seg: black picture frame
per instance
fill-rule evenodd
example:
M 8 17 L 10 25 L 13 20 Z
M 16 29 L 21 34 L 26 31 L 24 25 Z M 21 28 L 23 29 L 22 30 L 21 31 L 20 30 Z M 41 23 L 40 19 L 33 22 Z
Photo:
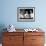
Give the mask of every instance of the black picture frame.
M 17 21 L 20 22 L 34 22 L 35 20 L 35 7 L 18 7 L 17 10 Z

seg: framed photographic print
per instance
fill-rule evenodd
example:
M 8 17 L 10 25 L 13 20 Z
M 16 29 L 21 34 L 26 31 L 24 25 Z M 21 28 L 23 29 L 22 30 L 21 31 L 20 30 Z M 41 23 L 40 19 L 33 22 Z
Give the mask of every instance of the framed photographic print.
M 17 21 L 20 22 L 34 22 L 35 20 L 35 7 L 18 7 L 17 10 Z

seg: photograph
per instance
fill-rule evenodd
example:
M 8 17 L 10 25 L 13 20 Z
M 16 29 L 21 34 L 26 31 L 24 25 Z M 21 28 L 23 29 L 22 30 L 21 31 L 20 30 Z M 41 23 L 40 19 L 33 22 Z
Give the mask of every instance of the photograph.
M 34 7 L 18 7 L 17 10 L 17 21 L 26 22 L 27 21 L 28 22 L 29 21 L 30 22 L 35 20 L 35 13 L 34 9 L 35 11 Z

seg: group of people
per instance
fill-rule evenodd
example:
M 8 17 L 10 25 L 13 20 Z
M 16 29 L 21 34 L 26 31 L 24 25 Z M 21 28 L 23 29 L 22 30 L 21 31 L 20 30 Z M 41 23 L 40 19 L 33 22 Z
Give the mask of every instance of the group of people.
M 33 18 L 34 15 L 31 10 L 29 11 L 20 12 L 19 17 L 20 18 L 25 19 L 29 19 Z

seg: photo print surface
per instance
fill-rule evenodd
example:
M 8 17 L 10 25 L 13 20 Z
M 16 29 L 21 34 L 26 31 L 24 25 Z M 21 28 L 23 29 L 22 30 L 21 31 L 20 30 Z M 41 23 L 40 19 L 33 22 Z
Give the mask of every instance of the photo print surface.
M 17 21 L 24 22 L 34 22 L 35 20 L 35 8 L 33 7 L 18 7 L 17 12 Z

